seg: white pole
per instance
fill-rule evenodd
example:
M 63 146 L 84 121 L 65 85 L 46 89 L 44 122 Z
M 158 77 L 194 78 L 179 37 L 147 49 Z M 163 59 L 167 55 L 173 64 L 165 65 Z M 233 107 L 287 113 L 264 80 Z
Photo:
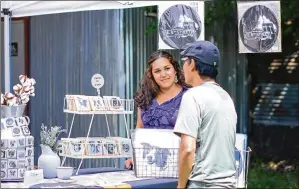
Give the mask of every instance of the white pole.
M 5 91 L 6 93 L 11 91 L 10 86 L 11 86 L 10 75 L 11 74 L 10 67 L 10 48 L 9 29 L 10 31 L 9 22 L 9 16 L 8 12 L 5 11 L 5 9 L 3 9 L 4 13 L 4 69 L 5 79 L 4 77 L 5 85 Z

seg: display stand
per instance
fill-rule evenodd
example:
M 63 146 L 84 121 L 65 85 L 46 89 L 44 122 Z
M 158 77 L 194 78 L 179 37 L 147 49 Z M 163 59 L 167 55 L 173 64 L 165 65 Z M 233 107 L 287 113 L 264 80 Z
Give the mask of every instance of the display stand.
M 133 114 L 134 105 L 134 101 L 131 99 L 119 99 L 121 98 L 111 96 L 102 98 L 100 95 L 100 89 L 104 84 L 104 77 L 100 74 L 96 74 L 91 78 L 91 83 L 93 87 L 97 89 L 98 95 L 94 97 L 100 97 L 100 105 L 101 103 L 100 109 L 96 110 L 89 111 L 85 110 L 80 110 L 72 111 L 74 110 L 69 110 L 68 105 L 67 98 L 64 98 L 64 112 L 67 113 L 73 114 L 70 128 L 67 140 L 71 139 L 70 138 L 71 134 L 73 128 L 74 120 L 77 114 L 80 115 L 91 115 L 91 117 L 86 138 L 85 137 L 85 142 L 84 146 L 88 146 L 89 137 L 93 121 L 95 115 L 101 115 L 99 114 L 105 115 L 106 124 L 108 132 L 108 137 L 112 137 L 111 136 L 110 128 L 107 116 L 109 114 L 118 114 L 123 115 L 124 120 L 125 124 L 127 138 L 129 139 L 129 131 L 126 118 L 126 114 Z M 83 154 L 78 156 L 70 155 L 59 155 L 64 157 L 62 161 L 61 166 L 63 166 L 67 157 L 70 158 L 81 159 L 80 163 L 77 170 L 76 174 L 77 176 L 83 161 L 83 160 L 88 158 L 92 159 L 107 158 L 114 158 L 114 163 L 116 167 L 115 158 L 120 158 L 131 157 L 131 155 L 112 155 L 107 156 L 103 155 L 99 156 L 88 156 Z

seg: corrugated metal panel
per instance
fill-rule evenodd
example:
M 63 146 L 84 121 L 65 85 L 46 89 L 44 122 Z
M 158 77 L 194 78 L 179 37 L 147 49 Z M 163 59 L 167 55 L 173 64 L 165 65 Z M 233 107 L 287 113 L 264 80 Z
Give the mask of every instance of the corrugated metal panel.
M 248 75 L 247 66 L 248 62 L 247 59 L 246 54 L 239 54 L 238 51 L 237 30 L 233 27 L 228 25 L 223 26 L 216 24 L 206 28 L 205 36 L 207 40 L 214 42 L 220 51 L 221 57 L 221 61 L 219 67 L 219 74 L 217 77 L 217 81 L 231 96 L 233 98 L 238 116 L 238 121 L 237 132 L 242 133 L 247 133 L 248 123 L 248 114 L 249 116 L 248 107 Z
M 63 112 L 63 98 L 67 94 L 97 95 L 96 91 L 91 85 L 90 80 L 93 74 L 100 73 L 105 77 L 105 84 L 101 90 L 101 95 L 113 95 L 122 97 L 126 97 L 123 87 L 126 81 L 122 79 L 126 76 L 126 71 L 123 58 L 124 52 L 120 46 L 123 42 L 122 27 L 122 11 L 114 10 L 103 10 L 99 11 L 81 12 L 50 15 L 32 17 L 30 27 L 31 40 L 30 55 L 30 69 L 31 77 L 35 78 L 37 82 L 36 87 L 36 96 L 31 100 L 30 107 L 31 130 L 36 140 L 35 163 L 40 154 L 39 138 L 40 127 L 42 123 L 49 125 L 58 125 L 68 129 L 70 126 L 72 115 L 68 115 Z M 72 137 L 86 136 L 91 115 L 77 115 L 75 119 L 72 135 Z M 104 115 L 99 115 L 94 117 L 93 127 L 90 133 L 91 136 L 108 136 Z M 108 159 L 101 159 L 97 160 L 84 160 L 83 167 L 113 166 L 113 161 Z M 115 115 L 108 115 L 112 135 L 118 135 L 120 132 L 118 128 L 118 119 L 122 118 Z M 66 165 L 78 166 L 79 160 L 67 160 Z

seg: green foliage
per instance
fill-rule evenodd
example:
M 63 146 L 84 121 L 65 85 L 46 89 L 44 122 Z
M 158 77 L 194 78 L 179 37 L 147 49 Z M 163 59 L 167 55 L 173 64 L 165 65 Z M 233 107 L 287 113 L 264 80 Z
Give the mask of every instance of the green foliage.
M 248 188 L 298 188 L 297 183 L 296 173 L 294 172 L 282 172 L 268 169 L 264 168 L 261 164 L 258 164 L 254 167 L 249 169 L 248 180 Z

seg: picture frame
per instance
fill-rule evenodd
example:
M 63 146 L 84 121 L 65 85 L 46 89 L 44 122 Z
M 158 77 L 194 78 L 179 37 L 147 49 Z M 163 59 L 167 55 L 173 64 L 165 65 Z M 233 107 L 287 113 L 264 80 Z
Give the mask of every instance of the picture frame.
M 107 110 L 107 107 L 105 106 L 103 98 L 100 96 L 90 96 L 88 97 L 90 102 L 92 112 L 93 111 L 103 111 Z
M 89 100 L 87 96 L 80 95 L 75 97 L 76 110 L 80 112 L 87 112 L 91 111 L 91 108 Z

